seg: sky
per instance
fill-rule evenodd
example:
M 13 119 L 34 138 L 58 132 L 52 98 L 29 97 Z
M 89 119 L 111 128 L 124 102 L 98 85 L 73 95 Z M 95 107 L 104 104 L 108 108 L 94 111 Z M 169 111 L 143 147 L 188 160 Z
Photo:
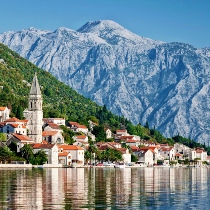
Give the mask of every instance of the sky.
M 182 42 L 187 43 L 199 48 L 202 47 L 210 47 L 210 0 L 32 0 L 0 0 L 0 33 L 8 31 L 17 31 L 31 27 L 46 30 L 51 30 L 53 31 L 60 27 L 64 27 L 76 30 L 89 21 L 104 20 L 112 20 L 136 34 L 144 37 L 167 42 Z

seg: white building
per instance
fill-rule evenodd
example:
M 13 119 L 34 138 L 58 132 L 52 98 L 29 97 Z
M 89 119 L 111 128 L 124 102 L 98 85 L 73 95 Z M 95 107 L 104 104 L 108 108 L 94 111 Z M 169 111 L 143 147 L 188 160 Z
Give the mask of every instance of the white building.
M 116 150 L 120 151 L 122 154 L 123 162 L 127 164 L 127 163 L 131 163 L 131 155 L 129 151 L 129 149 L 125 148 L 116 148 Z
M 112 133 L 110 129 L 105 129 L 106 137 L 108 139 L 112 138 Z
M 42 119 L 47 123 L 49 122 L 50 123 L 54 123 L 60 126 L 60 125 L 64 125 L 65 127 L 65 118 L 44 118 L 46 119 Z
M 171 146 L 163 146 L 165 147 L 160 147 L 159 149 L 159 153 L 161 157 L 162 155 L 162 159 L 168 159 L 169 161 L 174 160 L 175 160 L 175 155 L 174 148 Z
M 82 165 L 80 166 L 84 165 L 84 149 L 78 146 L 72 145 L 60 145 L 59 148 L 59 152 L 69 152 L 71 154 L 72 160 L 72 164 L 79 165 L 77 166 Z
M 28 135 L 33 141 L 37 143 L 41 143 L 42 141 L 42 121 L 43 117 L 42 104 L 42 98 L 40 89 L 37 77 L 35 72 L 35 74 L 31 87 L 29 98 L 28 108 L 28 112 L 27 117 L 28 123 L 27 128 L 28 126 Z
M 66 165 L 71 165 L 72 161 L 71 155 L 70 152 L 68 152 L 62 151 L 64 152 L 59 152 L 58 155 L 58 160 L 59 164 Z
M 73 136 L 73 139 L 78 142 L 78 141 L 87 142 L 88 142 L 88 137 L 84 135 L 80 135 L 78 136 Z
M 6 107 L 0 107 L 0 122 L 2 122 L 8 119 L 9 119 L 10 109 L 9 109 Z
M 14 133 L 12 135 L 11 133 L 9 140 L 7 141 L 7 145 L 9 145 L 12 143 L 10 142 L 15 142 L 17 145 L 17 152 L 20 152 L 20 150 L 24 145 L 25 144 L 34 144 L 34 143 L 27 135 L 23 135 Z
M 20 134 L 27 135 L 27 130 L 25 125 L 21 124 L 8 124 L 4 125 L 4 126 L 0 128 L 0 132 L 7 133 L 7 134 L 12 133 L 16 133 Z
M 80 125 L 79 123 L 75 122 L 69 122 L 71 130 L 75 132 L 81 132 L 87 135 L 88 133 L 88 128 L 84 125 Z
M 49 143 L 50 144 L 54 144 L 58 143 L 59 144 L 64 143 L 64 139 L 62 135 L 59 131 L 43 131 L 42 134 L 42 141 L 45 141 Z
M 58 165 L 58 148 L 56 144 L 45 144 L 37 143 L 32 146 L 33 148 L 34 153 L 36 153 L 40 150 L 43 150 L 47 155 L 48 160 L 47 163 L 50 164 L 54 165 Z

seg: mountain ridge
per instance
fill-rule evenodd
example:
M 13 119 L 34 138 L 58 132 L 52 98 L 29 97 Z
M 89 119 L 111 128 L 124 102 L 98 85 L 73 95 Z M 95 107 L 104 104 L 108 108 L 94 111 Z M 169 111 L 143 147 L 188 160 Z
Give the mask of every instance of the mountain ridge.
M 107 108 L 116 114 L 123 115 L 134 123 L 140 123 L 144 124 L 148 121 L 151 126 L 156 126 L 167 138 L 179 134 L 196 140 L 197 141 L 207 143 L 210 133 L 208 126 L 210 121 L 209 92 L 209 82 L 210 52 L 209 48 L 198 49 L 189 44 L 176 42 L 166 43 L 145 38 L 134 34 L 113 21 L 94 21 L 87 23 L 76 31 L 67 29 L 62 27 L 56 31 L 43 33 L 42 35 L 35 33 L 31 30 L 29 34 L 22 32 L 24 36 L 20 34 L 13 32 L 13 39 L 11 32 L 0 34 L 0 42 L 5 44 L 36 65 L 52 74 L 61 81 L 67 84 L 86 97 L 90 98 L 100 105 L 106 104 Z M 128 37 L 135 37 L 131 39 Z

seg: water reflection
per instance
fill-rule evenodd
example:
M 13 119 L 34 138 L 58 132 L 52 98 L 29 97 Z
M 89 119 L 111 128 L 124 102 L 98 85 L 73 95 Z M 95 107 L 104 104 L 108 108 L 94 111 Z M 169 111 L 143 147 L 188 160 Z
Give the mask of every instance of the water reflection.
M 24 169 L 20 170 L 4 169 L 0 169 L 0 209 L 92 209 L 98 208 L 107 209 L 179 209 L 187 208 L 198 209 L 208 209 L 209 205 L 210 182 L 208 178 L 210 175 L 210 170 L 207 168 L 131 168 L 122 169 L 106 168 L 71 168 L 63 169 L 54 168 L 50 169 Z

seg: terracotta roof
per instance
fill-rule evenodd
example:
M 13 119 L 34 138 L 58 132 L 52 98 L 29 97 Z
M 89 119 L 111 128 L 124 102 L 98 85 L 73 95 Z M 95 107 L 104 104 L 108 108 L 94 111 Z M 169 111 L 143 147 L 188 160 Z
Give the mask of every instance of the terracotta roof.
M 0 123 L 0 127 L 4 127 L 6 124 L 7 123 L 1 122 Z
M 0 111 L 4 111 L 7 107 L 0 107 Z
M 127 132 L 127 130 L 116 130 L 116 134 L 118 132 Z
M 121 136 L 120 139 L 133 139 L 135 137 L 133 136 Z
M 30 138 L 28 136 L 15 133 L 11 134 L 16 138 L 21 141 L 29 141 L 33 142 L 34 141 Z
M 125 143 L 136 143 L 137 141 L 136 140 L 129 139 L 125 141 L 127 142 Z
M 44 144 L 48 144 L 48 142 L 44 140 L 40 143 Z
M 56 145 L 54 144 L 45 144 L 37 143 L 32 145 L 33 149 L 50 149 L 54 147 Z
M 170 151 L 174 148 L 172 147 L 161 147 L 161 150 L 164 151 Z
M 47 125 L 53 129 L 62 130 L 58 125 L 54 123 L 48 122 Z
M 6 126 L 12 126 L 10 127 L 16 128 L 20 125 L 18 124 L 9 124 Z
M 196 150 L 196 153 L 203 153 L 205 151 L 201 150 Z
M 131 150 L 134 152 L 135 152 L 139 151 L 139 147 L 135 146 L 130 146 Z
M 64 150 L 84 150 L 84 149 L 78 146 L 74 145 L 59 145 L 59 148 L 62 148 Z
M 139 151 L 144 151 L 145 153 L 150 150 L 152 153 L 157 154 L 153 151 L 155 150 L 152 150 L 147 147 L 146 147 L 139 148 Z
M 42 136 L 53 136 L 57 134 L 59 132 L 57 131 L 43 131 L 42 134 Z
M 62 152 L 60 152 L 59 151 L 58 156 L 68 156 L 69 154 L 69 152 L 64 152 L 66 151 Z
M 41 120 L 45 122 L 43 123 L 51 123 L 49 122 L 53 123 L 51 119 L 45 118 L 44 118 Z
M 10 118 L 4 121 L 5 122 L 20 122 L 22 121 L 14 117 L 12 118 Z
M 87 137 L 83 135 L 78 135 L 80 136 L 74 136 L 78 139 L 85 139 Z
M 182 154 L 178 153 L 174 155 L 177 157 L 183 156 L 183 154 Z
M 86 129 L 88 128 L 84 125 L 83 125 L 77 124 L 79 125 L 75 125 L 79 128 L 83 128 Z
M 121 153 L 126 154 L 127 148 L 117 148 L 115 149 L 121 152 Z

